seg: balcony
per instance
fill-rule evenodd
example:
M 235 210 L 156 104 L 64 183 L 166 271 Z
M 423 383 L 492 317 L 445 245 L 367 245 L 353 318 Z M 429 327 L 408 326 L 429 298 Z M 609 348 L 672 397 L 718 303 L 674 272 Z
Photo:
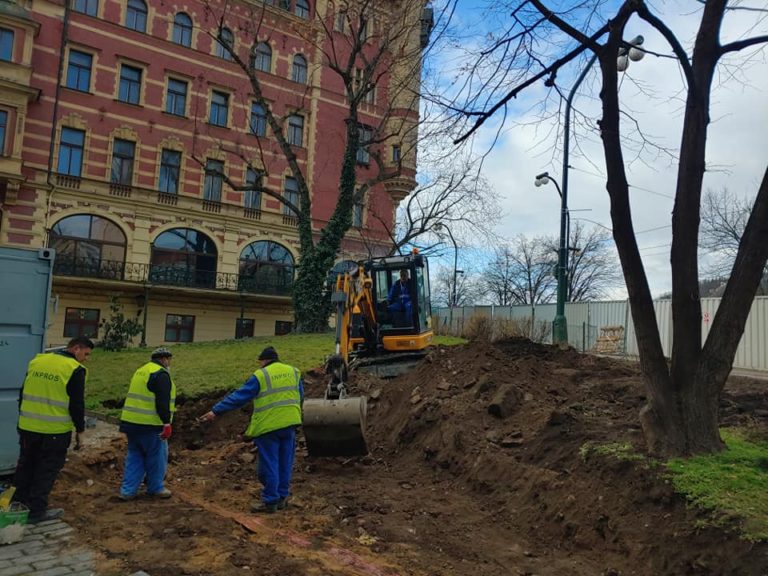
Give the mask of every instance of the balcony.
M 79 278 L 90 278 L 135 283 L 149 283 L 153 285 L 221 291 L 280 296 L 290 296 L 292 289 L 291 279 L 269 278 L 261 278 L 229 273 L 136 263 L 100 260 L 92 258 L 58 256 L 54 262 L 54 275 Z

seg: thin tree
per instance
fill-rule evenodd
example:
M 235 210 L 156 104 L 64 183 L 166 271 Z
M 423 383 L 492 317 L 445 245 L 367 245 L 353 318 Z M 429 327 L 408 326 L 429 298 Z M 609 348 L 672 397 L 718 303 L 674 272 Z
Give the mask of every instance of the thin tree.
M 220 175 L 233 190 L 254 190 L 277 200 L 296 218 L 300 256 L 293 288 L 295 329 L 303 333 L 326 330 L 330 304 L 325 297 L 327 273 L 333 266 L 345 235 L 351 229 L 354 206 L 364 201 L 370 187 L 412 176 L 417 140 L 419 85 L 422 52 L 428 44 L 432 24 L 425 19 L 422 0 L 387 1 L 383 0 L 338 0 L 334 3 L 317 3 L 314 20 L 308 25 L 296 25 L 294 32 L 321 53 L 324 77 L 329 71 L 336 79 L 346 102 L 345 116 L 336 128 L 344 134 L 344 152 L 337 165 L 323 168 L 339 170 L 337 202 L 327 222 L 320 232 L 313 230 L 313 193 L 309 188 L 305 166 L 298 158 L 289 130 L 291 117 L 304 103 L 309 92 L 297 93 L 290 103 L 273 101 L 268 88 L 262 84 L 257 64 L 266 31 L 264 20 L 275 9 L 261 4 L 206 3 L 208 14 L 217 24 L 211 34 L 233 62 L 238 65 L 247 81 L 247 100 L 257 104 L 297 186 L 297 198 L 291 199 L 258 183 L 240 183 L 225 175 Z M 267 169 L 265 148 L 272 146 L 260 136 L 255 147 L 239 144 L 222 151 L 239 158 L 256 172 Z M 371 102 L 374 91 L 385 105 L 374 126 L 364 124 L 362 109 Z M 249 56 L 242 56 L 227 31 L 237 28 L 240 41 L 249 45 Z M 400 153 L 394 162 L 386 153 L 395 142 Z M 365 156 L 365 170 L 359 160 L 361 154 Z
M 722 42 L 721 29 L 730 7 L 727 0 L 701 0 L 689 14 L 698 19 L 698 31 L 690 51 L 686 49 L 670 27 L 644 0 L 625 0 L 604 20 L 597 11 L 609 5 L 585 4 L 557 14 L 539 0 L 516 2 L 509 12 L 513 20 L 509 33 L 494 40 L 496 49 L 504 51 L 504 65 L 514 62 L 520 67 L 500 80 L 500 73 L 483 86 L 505 90 L 503 95 L 482 111 L 468 106 L 464 111 L 478 128 L 524 90 L 545 79 L 550 87 L 556 85 L 556 74 L 564 65 L 588 51 L 596 55 L 600 70 L 602 116 L 598 123 L 604 152 L 613 234 L 627 287 L 648 400 L 640 414 L 647 447 L 653 454 L 680 455 L 718 451 L 724 448 L 718 429 L 718 401 L 730 371 L 749 311 L 768 257 L 768 169 L 764 175 L 742 235 L 723 297 L 706 339 L 702 346 L 702 314 L 698 282 L 698 242 L 706 148 L 713 80 L 723 59 L 768 43 L 768 35 L 749 36 L 753 29 L 747 29 L 738 41 Z M 667 42 L 678 63 L 685 86 L 681 98 L 685 100 L 677 173 L 671 247 L 673 345 L 669 364 L 664 356 L 649 285 L 634 232 L 623 144 L 622 110 L 619 100 L 618 57 L 624 58 L 631 47 L 623 38 L 629 21 L 638 18 L 657 31 Z M 551 52 L 537 52 L 542 39 L 558 34 L 565 35 L 571 42 L 550 44 Z M 586 18 L 577 10 L 592 9 Z

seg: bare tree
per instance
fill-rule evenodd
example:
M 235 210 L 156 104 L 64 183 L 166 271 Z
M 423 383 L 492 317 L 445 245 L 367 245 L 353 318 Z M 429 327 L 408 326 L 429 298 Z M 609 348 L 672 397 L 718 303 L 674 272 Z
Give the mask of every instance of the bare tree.
M 750 23 L 736 41 L 722 42 L 721 29 L 729 11 L 728 0 L 705 0 L 693 7 L 686 17 L 698 18 L 698 30 L 691 48 L 687 50 L 668 24 L 643 0 L 626 0 L 617 6 L 589 1 L 556 13 L 539 0 L 504 3 L 512 20 L 484 54 L 503 53 L 497 60 L 498 74 L 483 76 L 482 89 L 489 105 L 478 108 L 478 92 L 473 89 L 461 112 L 474 123 L 469 135 L 522 92 L 540 81 L 555 87 L 558 70 L 587 51 L 594 53 L 600 68 L 602 118 L 598 122 L 604 152 L 613 234 L 627 287 L 648 400 L 640 415 L 648 450 L 654 454 L 677 455 L 714 452 L 724 448 L 718 429 L 718 403 L 740 339 L 768 257 L 768 169 L 764 175 L 738 246 L 726 289 L 705 341 L 702 346 L 702 315 L 698 282 L 698 249 L 702 188 L 713 81 L 721 65 L 749 60 L 748 54 L 768 42 L 768 35 L 754 35 L 754 23 Z M 672 225 L 671 267 L 672 271 L 672 317 L 674 336 L 670 364 L 664 356 L 649 285 L 635 236 L 623 144 L 623 112 L 619 99 L 620 74 L 616 64 L 632 47 L 623 39 L 628 22 L 639 19 L 663 36 L 678 63 L 684 86 L 680 95 L 684 107 Z M 612 11 L 606 17 L 600 11 Z
M 569 248 L 571 252 L 567 273 L 568 289 L 568 300 L 574 302 L 604 299 L 612 289 L 623 286 L 623 279 L 615 253 L 609 231 L 597 226 L 588 228 L 578 221 L 570 230 Z M 551 245 L 553 249 L 557 249 L 557 245 L 554 241 Z
M 259 67 L 260 50 L 271 32 L 263 25 L 267 17 L 274 18 L 275 8 L 258 3 L 206 3 L 208 14 L 218 25 L 209 33 L 243 73 L 246 83 L 238 93 L 259 106 L 276 145 L 257 134 L 256 145 L 240 144 L 221 150 L 225 154 L 237 157 L 255 171 L 268 171 L 269 158 L 276 153 L 281 155 L 296 183 L 296 197 L 290 197 L 256 183 L 241 183 L 223 175 L 228 185 L 235 190 L 256 190 L 279 201 L 296 217 L 298 231 L 300 258 L 293 290 L 293 302 L 297 331 L 310 332 L 326 330 L 330 306 L 324 297 L 326 275 L 333 265 L 343 239 L 350 228 L 355 205 L 364 201 L 370 188 L 382 183 L 411 188 L 415 171 L 415 151 L 417 139 L 419 87 L 422 53 L 428 43 L 432 23 L 426 18 L 422 0 L 338 0 L 316 4 L 315 19 L 307 25 L 295 25 L 292 31 L 319 52 L 323 69 L 317 73 L 334 76 L 346 106 L 343 117 L 338 118 L 334 130 L 344 141 L 344 151 L 337 164 L 322 167 L 339 173 L 337 199 L 327 222 L 320 231 L 313 230 L 313 195 L 307 180 L 307 162 L 297 152 L 291 121 L 308 102 L 310 87 L 298 92 L 288 102 L 275 99 L 272 88 L 263 83 Z M 374 91 L 379 99 L 376 115 L 363 113 L 367 105 L 372 105 Z M 204 144 L 194 154 L 202 165 Z M 247 56 L 238 48 L 244 45 L 248 47 Z M 238 43 L 234 41 L 233 29 L 238 31 Z M 389 153 L 393 145 L 397 147 L 398 154 Z
M 725 187 L 719 193 L 709 190 L 703 195 L 702 210 L 702 226 L 700 240 L 701 247 L 711 257 L 704 273 L 710 276 L 722 277 L 727 276 L 732 267 L 753 206 L 748 200 L 733 193 Z M 757 294 L 764 295 L 768 294 L 768 266 L 766 266 L 758 289 Z
M 436 270 L 432 271 L 430 276 L 431 294 L 432 303 L 434 306 L 447 307 L 451 306 L 454 290 L 454 276 L 452 267 L 442 266 L 437 266 Z M 482 291 L 480 284 L 469 266 L 468 266 L 467 269 L 456 275 L 456 307 L 470 306 L 476 303 Z
M 486 291 L 492 294 L 496 303 L 500 305 L 517 304 L 536 304 L 549 302 L 555 294 L 556 282 L 553 272 L 557 262 L 556 251 L 551 249 L 551 239 L 541 237 L 529 238 L 519 234 L 512 242 L 496 249 L 494 258 L 483 272 L 483 281 Z

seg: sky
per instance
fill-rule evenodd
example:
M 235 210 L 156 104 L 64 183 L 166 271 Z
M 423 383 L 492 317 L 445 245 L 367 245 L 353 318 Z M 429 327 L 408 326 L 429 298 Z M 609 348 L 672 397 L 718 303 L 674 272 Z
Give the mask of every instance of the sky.
M 560 199 L 553 185 L 534 187 L 535 175 L 547 171 L 562 182 L 562 133 L 552 128 L 552 121 L 540 121 L 536 106 L 546 91 L 543 85 L 535 87 L 514 101 L 502 128 L 498 117 L 479 133 L 474 142 L 476 152 L 490 150 L 483 164 L 483 174 L 498 195 L 503 213 L 496 231 L 501 237 L 559 235 Z M 726 187 L 740 196 L 753 197 L 768 163 L 768 50 L 757 54 L 753 48 L 749 65 L 721 67 L 713 92 L 704 189 L 720 190 Z M 649 147 L 628 165 L 634 228 L 654 297 L 671 290 L 669 255 L 671 239 L 671 217 L 677 165 L 674 157 Z M 635 118 L 650 141 L 675 153 L 682 134 L 683 102 L 679 99 L 683 85 L 677 63 L 672 59 L 648 55 L 639 62 L 632 62 L 621 86 L 621 106 Z M 578 119 L 573 127 L 569 177 L 569 206 L 573 222 L 584 219 L 583 224 L 611 227 L 602 148 L 597 134 Z M 454 22 L 467 32 L 468 45 L 488 39 L 499 23 L 482 10 L 488 0 L 460 0 Z M 693 42 L 699 17 L 695 3 L 688 3 L 687 13 L 679 12 L 680 2 L 654 4 L 652 8 L 670 26 L 687 49 Z M 740 38 L 749 29 L 747 36 L 768 33 L 768 14 L 732 12 L 725 21 L 723 37 L 726 41 Z M 574 109 L 594 122 L 600 115 L 596 65 L 576 94 Z M 642 33 L 646 50 L 663 54 L 672 54 L 666 41 L 645 23 L 637 19 L 628 25 L 626 39 Z M 584 60 L 571 62 L 558 76 L 558 83 L 566 93 L 583 66 Z M 626 298 L 624 288 L 615 290 L 612 298 Z M 628 148 L 625 152 L 627 159 L 635 157 Z M 734 64 L 743 59 L 743 55 L 731 60 Z M 753 5 L 762 6 L 762 0 L 754 0 Z M 446 66 L 456 68 L 455 60 Z

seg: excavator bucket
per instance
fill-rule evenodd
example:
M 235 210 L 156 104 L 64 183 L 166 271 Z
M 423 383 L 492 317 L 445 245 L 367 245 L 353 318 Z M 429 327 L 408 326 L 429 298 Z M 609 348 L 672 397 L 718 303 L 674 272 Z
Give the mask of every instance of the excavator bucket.
M 339 456 L 346 457 L 364 455 L 368 453 L 365 435 L 367 405 L 365 397 L 347 397 L 340 399 L 305 399 L 303 406 L 303 430 L 306 442 L 306 446 L 310 457 L 328 457 Z

